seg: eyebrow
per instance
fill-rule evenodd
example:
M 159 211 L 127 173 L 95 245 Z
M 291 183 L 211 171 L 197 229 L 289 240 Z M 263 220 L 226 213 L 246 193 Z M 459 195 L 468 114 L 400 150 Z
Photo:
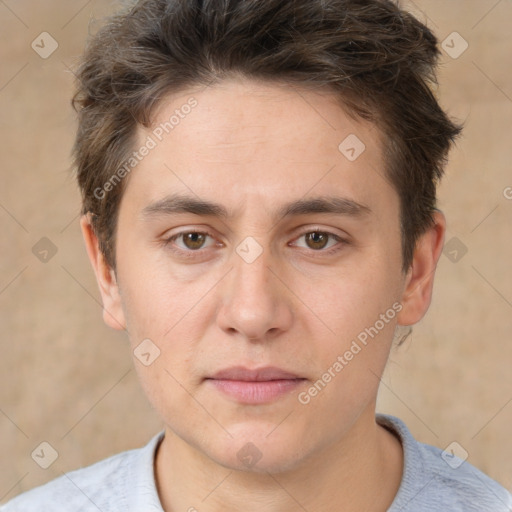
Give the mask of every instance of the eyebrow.
M 322 196 L 306 199 L 301 199 L 287 203 L 273 214 L 278 218 L 321 213 L 361 217 L 366 216 L 372 212 L 368 206 L 347 198 L 331 196 Z M 216 217 L 227 220 L 235 216 L 234 212 L 230 212 L 227 208 L 220 204 L 204 200 L 191 196 L 179 194 L 173 194 L 146 206 L 142 211 L 142 218 L 147 219 L 157 216 L 187 213 L 203 216 Z

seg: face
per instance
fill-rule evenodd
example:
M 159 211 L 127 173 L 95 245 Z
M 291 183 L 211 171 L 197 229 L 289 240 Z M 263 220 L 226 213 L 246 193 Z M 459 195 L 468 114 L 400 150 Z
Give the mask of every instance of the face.
M 114 327 L 126 326 L 134 352 L 145 356 L 133 358 L 145 393 L 171 433 L 202 456 L 226 467 L 275 472 L 293 467 L 347 438 L 361 419 L 373 415 L 379 380 L 388 356 L 397 322 L 412 323 L 428 308 L 411 306 L 412 280 L 428 267 L 402 274 L 398 194 L 385 179 L 381 132 L 371 124 L 349 118 L 331 95 L 258 82 L 235 80 L 169 97 L 158 109 L 153 127 L 138 130 L 139 146 L 151 147 L 130 174 L 119 211 L 116 243 L 117 265 L 115 281 L 101 284 L 108 323 Z M 161 128 L 178 111 L 172 128 Z

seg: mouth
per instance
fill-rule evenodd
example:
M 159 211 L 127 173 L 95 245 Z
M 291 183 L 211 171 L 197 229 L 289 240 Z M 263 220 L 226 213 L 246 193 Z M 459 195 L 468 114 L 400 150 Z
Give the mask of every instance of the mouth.
M 290 372 L 274 367 L 266 367 L 252 370 L 238 366 L 224 369 L 205 379 L 207 383 L 228 397 L 244 404 L 261 404 L 273 402 L 285 396 L 303 386 L 307 379 Z

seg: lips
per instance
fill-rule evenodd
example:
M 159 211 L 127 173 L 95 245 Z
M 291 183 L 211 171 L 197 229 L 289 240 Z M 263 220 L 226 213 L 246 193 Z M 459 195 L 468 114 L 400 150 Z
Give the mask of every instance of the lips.
M 288 372 L 276 367 L 267 367 L 251 370 L 240 366 L 236 366 L 219 371 L 209 378 L 220 380 L 231 380 L 253 382 L 257 382 L 279 380 L 288 380 L 301 379 L 301 377 L 295 374 Z
M 252 405 L 263 404 L 273 402 L 295 391 L 306 382 L 306 379 L 288 371 L 274 367 L 266 367 L 252 370 L 239 366 L 219 370 L 213 376 L 206 379 L 206 383 L 230 399 L 242 404 Z

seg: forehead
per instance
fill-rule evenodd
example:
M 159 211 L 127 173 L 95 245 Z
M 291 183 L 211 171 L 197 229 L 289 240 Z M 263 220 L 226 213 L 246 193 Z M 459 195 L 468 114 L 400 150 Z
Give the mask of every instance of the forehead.
M 179 132 L 181 137 L 197 144 L 197 151 L 201 153 L 214 151 L 226 153 L 230 150 L 239 157 L 242 150 L 261 157 L 268 151 L 277 147 L 282 149 L 291 147 L 298 160 L 305 155 L 318 159 L 326 148 L 337 150 L 342 137 L 350 133 L 357 134 L 368 141 L 367 148 L 370 153 L 381 150 L 383 134 L 372 124 L 349 116 L 343 108 L 341 98 L 325 88 L 306 90 L 293 85 L 276 82 L 256 81 L 240 78 L 221 81 L 213 86 L 196 88 L 185 93 L 171 95 L 164 99 L 156 110 L 151 130 L 140 130 L 140 136 L 163 127 L 162 136 L 171 135 L 165 129 L 170 119 L 169 114 L 176 113 L 172 133 Z M 187 108 L 192 97 L 197 104 L 191 109 Z M 283 153 L 283 158 L 294 158 L 290 153 Z
M 150 139 L 152 148 L 130 175 L 127 193 L 135 195 L 143 203 L 154 202 L 179 189 L 206 199 L 224 197 L 230 204 L 242 207 L 246 201 L 259 200 L 263 206 L 270 202 L 288 202 L 311 193 L 314 197 L 329 194 L 336 189 L 346 197 L 364 204 L 379 202 L 379 195 L 394 194 L 385 177 L 382 134 L 376 126 L 368 122 L 356 120 L 346 113 L 333 93 L 300 89 L 289 85 L 245 80 L 227 80 L 213 86 L 197 88 L 168 96 L 155 111 L 152 125 L 148 128 L 138 127 L 138 145 L 142 148 Z

